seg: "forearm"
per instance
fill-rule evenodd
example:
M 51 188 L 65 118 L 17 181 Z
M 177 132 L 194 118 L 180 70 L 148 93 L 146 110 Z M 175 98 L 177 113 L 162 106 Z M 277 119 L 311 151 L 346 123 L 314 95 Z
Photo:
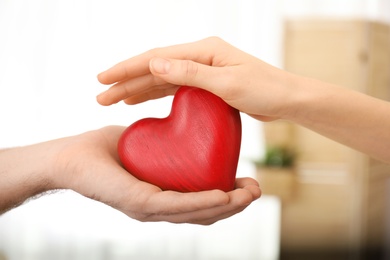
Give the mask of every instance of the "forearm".
M 51 185 L 49 175 L 50 164 L 52 160 L 50 150 L 53 149 L 50 145 L 50 143 L 43 143 L 29 146 L 6 149 L 0 151 L 0 214 L 10 209 L 23 203 L 26 199 L 50 189 Z
M 348 146 L 368 154 L 377 159 L 390 163 L 390 103 L 372 97 L 361 93 L 330 84 L 307 78 L 299 77 L 294 83 L 296 87 L 300 88 L 298 98 L 295 99 L 294 109 L 292 109 L 287 119 L 292 121 Z

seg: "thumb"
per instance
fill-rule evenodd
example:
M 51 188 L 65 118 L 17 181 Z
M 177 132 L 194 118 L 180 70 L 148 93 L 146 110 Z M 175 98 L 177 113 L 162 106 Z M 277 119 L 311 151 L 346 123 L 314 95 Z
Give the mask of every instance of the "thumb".
M 169 83 L 177 85 L 193 86 L 205 89 L 215 93 L 215 87 L 220 86 L 221 72 L 222 67 L 214 67 L 206 65 L 189 60 L 164 59 L 162 58 L 152 58 L 149 64 L 149 67 L 152 74 L 160 78 Z

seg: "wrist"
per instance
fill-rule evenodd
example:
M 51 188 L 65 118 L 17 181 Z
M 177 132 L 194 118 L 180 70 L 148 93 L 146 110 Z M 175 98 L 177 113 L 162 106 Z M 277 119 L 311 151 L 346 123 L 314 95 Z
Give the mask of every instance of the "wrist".
M 68 188 L 64 185 L 67 181 L 63 173 L 68 164 L 68 157 L 64 156 L 63 151 L 66 150 L 67 142 L 67 138 L 61 138 L 32 145 L 20 148 L 24 160 L 20 163 L 20 167 L 24 168 L 24 172 L 25 174 L 24 179 L 30 183 L 33 188 L 34 193 L 36 194 L 50 190 Z
M 35 195 L 55 188 L 54 186 L 53 169 L 55 153 L 56 148 L 52 141 L 35 144 L 20 148 L 20 155 L 23 159 L 20 163 L 19 168 L 20 166 L 21 177 L 22 181 L 24 181 L 30 186 L 31 192 Z
M 78 153 L 82 153 L 82 149 L 78 147 L 77 136 L 72 136 L 58 139 L 47 142 L 47 143 L 51 148 L 47 154 L 47 160 L 48 164 L 42 175 L 43 179 L 47 180 L 49 190 L 50 189 L 73 189 L 74 179 L 75 179 L 74 175 L 77 175 L 79 170 L 77 165 L 74 161 L 78 158 Z
M 47 149 L 50 148 L 43 144 L 36 144 L 23 147 L 20 147 L 3 150 L 0 155 L 0 164 L 1 166 L 0 177 L 3 181 L 0 184 L 0 213 L 19 205 L 29 198 L 51 189 L 51 180 L 48 175 L 47 166 L 50 161 L 48 158 Z
M 313 111 L 318 104 L 324 97 L 326 94 L 326 88 L 322 88 L 323 83 L 317 80 L 293 74 L 289 74 L 289 76 L 286 81 L 287 86 L 289 86 L 289 91 L 286 91 L 286 95 L 284 101 L 284 106 L 280 118 L 294 123 L 301 124 L 308 119 L 309 114 Z

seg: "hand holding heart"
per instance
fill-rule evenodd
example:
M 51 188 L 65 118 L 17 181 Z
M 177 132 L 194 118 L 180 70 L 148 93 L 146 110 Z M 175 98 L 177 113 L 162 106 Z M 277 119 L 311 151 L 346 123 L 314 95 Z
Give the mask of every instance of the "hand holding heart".
M 177 92 L 173 101 L 171 114 L 166 119 L 147 118 L 134 123 L 126 129 L 118 143 L 118 150 L 121 161 L 126 169 L 139 179 L 156 185 L 164 190 L 172 190 L 184 192 L 219 189 L 227 192 L 233 190 L 240 148 L 241 136 L 241 124 L 239 112 L 225 103 L 222 99 L 204 90 L 190 87 L 181 87 Z
M 12 148 L 0 151 L 1 179 L 8 180 L 0 182 L 0 214 L 21 203 L 30 197 L 49 190 L 58 189 L 71 189 L 87 197 L 104 203 L 118 210 L 135 219 L 142 221 L 166 221 L 176 223 L 183 223 L 210 224 L 240 212 L 254 200 L 260 196 L 260 191 L 255 181 L 251 179 L 237 179 L 235 183 L 235 190 L 227 193 L 218 190 L 199 192 L 184 193 L 169 191 L 163 191 L 156 186 L 140 181 L 127 172 L 120 164 L 117 152 L 117 146 L 118 140 L 125 128 L 120 126 L 111 126 L 77 135 L 23 147 Z
M 58 185 L 62 188 L 70 188 L 89 198 L 96 199 L 113 207 L 133 218 L 142 221 L 166 221 L 176 223 L 191 223 L 207 225 L 236 214 L 244 209 L 254 200 L 260 196 L 260 191 L 255 180 L 248 178 L 242 178 L 235 181 L 235 190 L 226 193 L 218 190 L 185 193 L 170 191 L 163 191 L 157 186 L 138 180 L 121 167 L 117 153 L 117 147 L 118 141 L 124 130 L 121 126 L 111 126 L 59 141 L 66 148 L 61 151 L 61 163 L 55 165 L 58 170 L 58 175 L 68 178 Z M 63 169 L 68 169 L 65 173 Z

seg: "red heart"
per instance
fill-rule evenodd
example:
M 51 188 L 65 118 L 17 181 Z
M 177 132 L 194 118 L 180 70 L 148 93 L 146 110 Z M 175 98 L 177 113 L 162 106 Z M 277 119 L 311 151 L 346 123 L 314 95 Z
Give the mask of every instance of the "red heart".
M 164 119 L 152 118 L 146 118 L 138 121 L 129 126 L 123 133 L 118 144 L 118 151 L 120 159 L 126 169 L 138 179 L 155 185 L 164 190 L 171 190 L 186 192 L 219 189 L 225 191 L 233 190 L 240 149 L 241 137 L 241 121 L 239 112 L 227 104 L 220 98 L 211 93 L 201 89 L 192 87 L 181 87 L 175 94 L 170 115 Z

